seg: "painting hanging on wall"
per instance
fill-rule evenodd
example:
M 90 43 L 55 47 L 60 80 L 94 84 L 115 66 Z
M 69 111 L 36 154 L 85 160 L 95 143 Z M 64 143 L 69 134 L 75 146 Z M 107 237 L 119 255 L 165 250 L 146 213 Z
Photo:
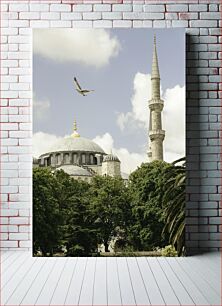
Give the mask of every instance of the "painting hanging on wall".
M 184 254 L 185 206 L 185 50 L 185 33 L 183 29 L 33 29 L 33 256 L 176 256 Z

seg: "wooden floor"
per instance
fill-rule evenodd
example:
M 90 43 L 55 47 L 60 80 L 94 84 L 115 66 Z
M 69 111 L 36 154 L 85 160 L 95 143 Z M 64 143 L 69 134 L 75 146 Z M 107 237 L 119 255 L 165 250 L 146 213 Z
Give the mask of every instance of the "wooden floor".
M 131 258 L 49 258 L 32 258 L 30 253 L 19 251 L 1 253 L 1 300 L 0 305 L 202 305 L 221 305 L 221 286 L 220 267 L 221 259 L 219 253 L 213 253 L 197 256 L 182 258 L 153 258 L 149 257 Z

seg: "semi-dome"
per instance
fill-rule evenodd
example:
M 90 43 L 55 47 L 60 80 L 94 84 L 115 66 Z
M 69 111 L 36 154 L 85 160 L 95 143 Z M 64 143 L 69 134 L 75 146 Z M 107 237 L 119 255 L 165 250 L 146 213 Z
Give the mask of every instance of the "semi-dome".
M 76 165 L 63 165 L 61 166 L 56 168 L 56 170 L 62 170 L 66 173 L 71 176 L 85 176 L 89 177 L 93 175 L 86 169 L 82 167 L 80 167 Z
M 50 148 L 48 153 L 59 152 L 75 151 L 88 152 L 100 153 L 105 154 L 104 150 L 101 147 L 91 140 L 83 137 L 78 137 L 68 136 L 70 137 L 66 137 L 58 141 Z
M 120 162 L 119 158 L 115 155 L 111 153 L 111 154 L 106 155 L 103 160 L 103 162 L 116 161 Z

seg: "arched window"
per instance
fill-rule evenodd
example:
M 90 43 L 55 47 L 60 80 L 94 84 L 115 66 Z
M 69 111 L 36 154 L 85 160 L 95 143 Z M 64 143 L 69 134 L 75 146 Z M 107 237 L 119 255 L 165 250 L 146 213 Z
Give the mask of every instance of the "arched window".
M 85 164 L 86 162 L 86 155 L 84 154 L 82 154 L 82 164 Z
M 58 166 L 61 162 L 61 158 L 60 154 L 57 154 L 56 157 L 56 163 Z
M 65 153 L 64 159 L 64 163 L 67 164 L 69 164 L 69 153 Z
M 93 165 L 94 163 L 94 157 L 91 153 L 90 155 L 90 164 Z
M 77 154 L 75 152 L 73 155 L 73 163 L 76 164 L 77 162 Z
M 50 157 L 50 161 L 53 166 L 54 163 L 54 156 L 52 154 Z
M 45 156 L 44 161 L 44 165 L 46 166 L 50 166 L 51 164 L 51 160 L 49 156 Z

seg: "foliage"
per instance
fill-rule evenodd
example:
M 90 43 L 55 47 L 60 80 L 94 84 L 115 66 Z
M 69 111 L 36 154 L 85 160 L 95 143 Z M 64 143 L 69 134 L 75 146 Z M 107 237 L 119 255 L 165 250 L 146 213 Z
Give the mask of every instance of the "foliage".
M 167 163 L 160 161 L 155 161 L 150 163 L 145 163 L 130 175 L 129 188 L 130 196 L 131 194 L 132 221 L 128 231 L 128 236 L 129 242 L 133 245 L 135 249 L 140 251 L 145 250 L 149 251 L 156 246 L 164 246 L 167 242 L 167 235 L 162 235 L 162 231 L 164 226 L 163 211 L 162 199 L 164 191 L 165 179 L 165 172 L 174 167 Z
M 33 250 L 35 255 L 38 251 L 41 251 L 45 257 L 48 254 L 53 255 L 54 250 L 58 245 L 61 237 L 59 225 L 61 221 L 61 216 L 59 210 L 59 204 L 57 199 L 55 196 L 55 191 L 57 187 L 57 183 L 56 180 L 52 174 L 49 169 L 43 168 L 34 168 L 33 171 L 33 233 L 33 237 L 34 241 Z
M 163 198 L 163 202 L 165 206 L 164 214 L 165 218 L 165 225 L 163 229 L 163 233 L 169 232 L 169 241 L 172 245 L 176 247 L 178 254 L 181 255 L 184 247 L 185 241 L 185 177 L 186 179 L 185 170 L 185 166 L 183 165 L 181 166 L 177 165 L 178 161 L 175 161 L 174 164 L 175 172 L 173 176 L 170 171 L 167 171 L 166 176 L 166 185 L 164 194 Z M 186 158 L 179 160 L 180 161 L 184 161 Z
M 90 214 L 88 193 L 89 185 L 82 181 L 78 181 L 73 179 L 62 170 L 53 172 L 49 169 L 45 168 L 35 168 L 33 171 L 33 201 L 34 223 L 34 253 L 36 253 L 39 249 L 45 257 L 49 252 L 52 257 L 55 250 L 58 251 L 65 247 L 69 256 L 92 256 L 90 255 L 96 251 L 97 243 L 95 230 L 93 227 Z
M 162 256 L 171 257 L 177 257 L 178 255 L 178 254 L 174 246 L 170 245 L 168 245 L 161 250 L 161 254 Z
M 89 198 L 88 194 L 89 188 L 89 184 L 83 181 L 76 180 L 72 178 L 67 174 L 61 170 L 55 172 L 55 176 L 57 180 L 58 184 L 57 196 L 60 206 L 60 210 L 63 217 L 62 231 L 63 235 L 63 244 L 65 245 L 67 252 L 67 256 L 90 256 L 96 252 L 97 245 L 97 241 L 95 227 L 92 220 L 91 213 L 89 205 Z
M 108 252 L 108 248 L 110 240 L 113 238 L 123 234 L 123 231 L 126 226 L 126 220 L 129 216 L 129 199 L 127 189 L 124 182 L 121 178 L 115 178 L 108 176 L 95 176 L 91 183 L 89 192 L 90 196 L 90 207 L 95 226 L 96 225 L 98 242 L 101 244 L 103 243 L 105 247 L 105 251 Z
M 130 175 L 128 185 L 120 178 L 115 178 L 108 176 L 95 176 L 90 184 L 72 178 L 62 170 L 55 171 L 45 168 L 33 168 L 33 197 L 34 229 L 33 233 L 34 243 L 34 253 L 41 251 L 44 256 L 58 252 L 63 252 L 68 256 L 89 256 L 98 255 L 98 244 L 104 244 L 107 253 L 110 241 L 116 240 L 115 252 L 125 255 L 143 251 L 146 253 L 158 247 L 161 248 L 169 244 L 176 248 L 178 255 L 181 255 L 184 245 L 185 211 L 185 166 L 178 165 L 178 161 L 171 164 L 161 161 L 153 161 L 142 165 Z M 162 253 L 174 254 L 171 248 L 167 247 Z

